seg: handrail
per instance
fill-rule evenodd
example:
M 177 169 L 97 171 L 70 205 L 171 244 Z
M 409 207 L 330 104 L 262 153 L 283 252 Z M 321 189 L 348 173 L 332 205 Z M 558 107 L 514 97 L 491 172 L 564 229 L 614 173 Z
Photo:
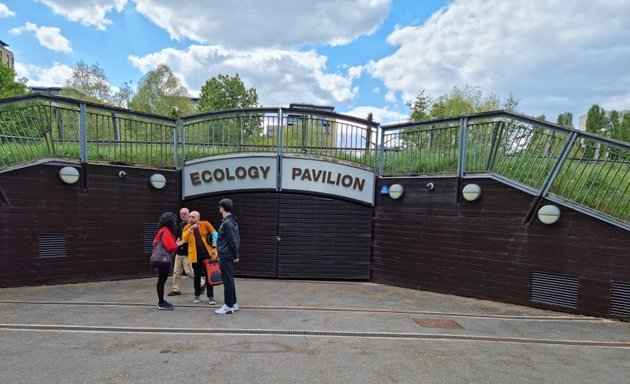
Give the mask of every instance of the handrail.
M 630 190 L 630 143 L 562 126 L 509 111 L 501 110 L 423 121 L 385 125 L 355 117 L 317 109 L 264 107 L 207 112 L 173 118 L 64 97 L 38 94 L 17 97 L 0 99 L 0 170 L 45 158 L 68 158 L 83 162 L 100 161 L 178 168 L 190 160 L 233 153 L 275 152 L 279 159 L 284 156 L 303 155 L 346 161 L 374 169 L 381 177 L 418 176 L 422 177 L 451 176 L 461 179 L 488 175 L 542 198 L 560 201 L 630 229 L 630 198 L 624 192 Z

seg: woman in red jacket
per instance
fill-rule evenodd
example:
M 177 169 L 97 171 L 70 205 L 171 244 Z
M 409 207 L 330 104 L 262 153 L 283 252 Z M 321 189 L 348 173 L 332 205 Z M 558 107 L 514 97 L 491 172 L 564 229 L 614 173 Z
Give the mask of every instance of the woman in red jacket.
M 166 212 L 161 215 L 159 222 L 159 229 L 153 241 L 153 245 L 154 247 L 161 237 L 163 246 L 169 253 L 174 254 L 179 245 L 174 235 L 177 229 L 177 216 L 171 212 Z M 166 301 L 164 299 L 164 287 L 171 269 L 172 263 L 156 264 L 155 267 L 159 274 L 156 288 L 159 300 L 157 308 L 160 310 L 173 310 L 174 306 Z

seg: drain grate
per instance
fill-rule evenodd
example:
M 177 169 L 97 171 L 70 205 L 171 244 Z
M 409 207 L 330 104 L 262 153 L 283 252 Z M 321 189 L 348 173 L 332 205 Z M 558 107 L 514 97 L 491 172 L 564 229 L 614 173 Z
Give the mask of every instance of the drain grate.
M 455 321 L 451 320 L 446 320 L 424 319 L 413 319 L 422 327 L 431 328 L 454 329 L 464 329 L 460 324 Z

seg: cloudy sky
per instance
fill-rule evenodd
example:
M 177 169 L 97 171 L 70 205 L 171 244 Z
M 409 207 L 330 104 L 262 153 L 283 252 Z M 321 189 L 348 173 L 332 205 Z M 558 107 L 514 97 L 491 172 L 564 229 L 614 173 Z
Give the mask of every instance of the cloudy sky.
M 532 116 L 544 115 L 553 122 L 561 112 L 572 112 L 576 119 L 595 103 L 607 109 L 630 109 L 630 1 L 626 0 L 322 0 L 179 0 L 0 0 L 0 38 L 15 55 L 15 67 L 18 74 L 27 78 L 30 86 L 63 86 L 73 66 L 82 59 L 88 65 L 99 63 L 114 88 L 131 79 L 135 85 L 144 74 L 162 63 L 168 64 L 195 97 L 207 79 L 222 74 L 239 74 L 247 87 L 256 87 L 262 105 L 276 107 L 298 102 L 336 106 L 337 112 L 363 117 L 372 112 L 376 120 L 385 123 L 404 121 L 410 113 L 407 104 L 423 88 L 427 95 L 435 97 L 448 93 L 454 86 L 476 86 L 503 99 L 511 94 L 520 100 L 519 111 Z

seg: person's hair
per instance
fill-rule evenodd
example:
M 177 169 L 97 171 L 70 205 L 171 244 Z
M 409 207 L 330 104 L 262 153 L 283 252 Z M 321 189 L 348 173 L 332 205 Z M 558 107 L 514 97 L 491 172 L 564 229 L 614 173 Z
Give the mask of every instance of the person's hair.
M 231 199 L 225 198 L 221 200 L 220 199 L 219 206 L 222 207 L 226 212 L 230 212 L 232 211 L 233 203 Z
M 177 229 L 177 220 L 178 218 L 176 214 L 172 212 L 165 212 L 160 216 L 159 223 L 159 230 L 163 227 L 167 227 L 172 233 L 176 233 Z

